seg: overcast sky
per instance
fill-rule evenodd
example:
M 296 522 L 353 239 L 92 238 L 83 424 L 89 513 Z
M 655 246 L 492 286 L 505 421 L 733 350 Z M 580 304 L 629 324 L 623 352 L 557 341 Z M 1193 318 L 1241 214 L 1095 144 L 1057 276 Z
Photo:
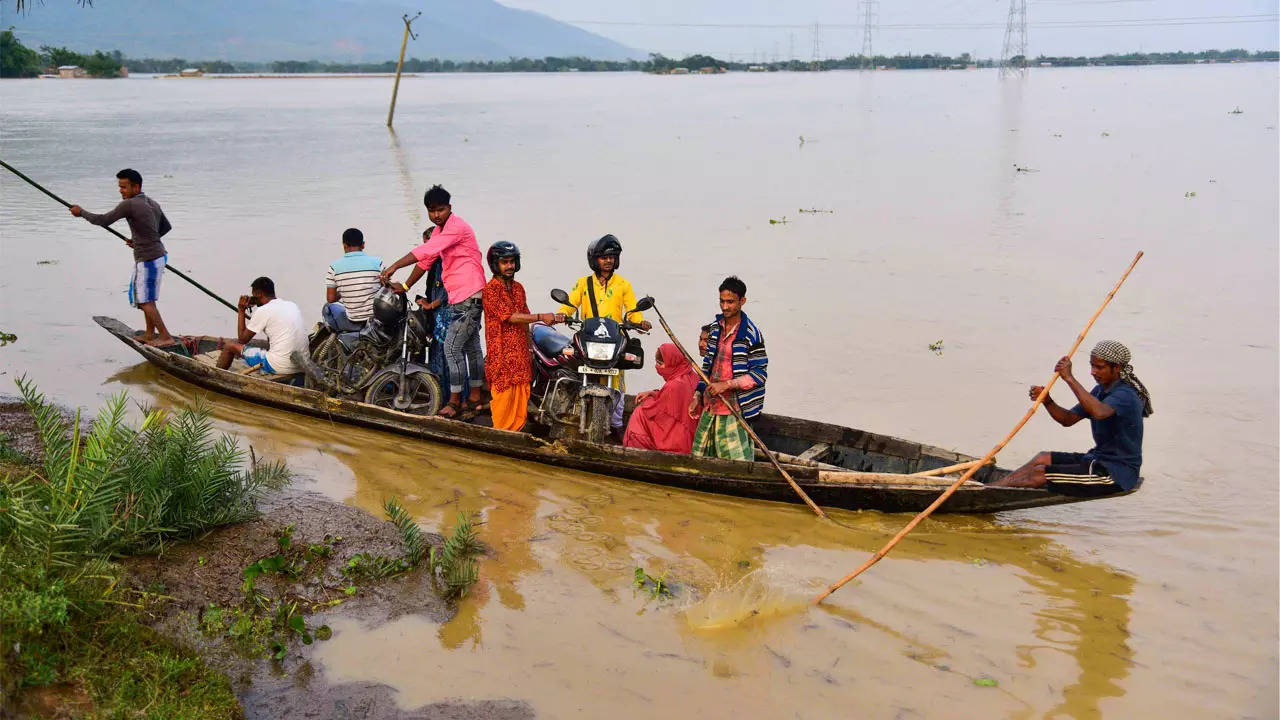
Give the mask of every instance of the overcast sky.
M 814 50 L 814 23 L 819 23 L 819 53 L 825 57 L 842 57 L 859 52 L 864 41 L 859 0 L 515 0 L 499 0 L 507 5 L 537 11 L 617 40 L 634 48 L 677 56 L 703 51 L 727 59 L 812 58 Z M 1238 47 L 1273 50 L 1280 47 L 1279 0 L 1029 0 L 1029 55 L 1093 55 L 1111 52 L 1222 49 Z M 879 29 L 873 36 L 873 51 L 878 54 L 941 52 L 951 54 L 970 52 L 979 57 L 999 57 L 1010 0 L 880 0 Z M 770 27 L 682 27 L 678 24 L 763 25 Z

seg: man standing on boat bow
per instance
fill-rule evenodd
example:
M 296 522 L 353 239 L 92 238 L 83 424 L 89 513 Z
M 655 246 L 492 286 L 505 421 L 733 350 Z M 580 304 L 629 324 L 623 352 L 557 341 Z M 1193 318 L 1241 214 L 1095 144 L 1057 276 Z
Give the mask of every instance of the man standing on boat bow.
M 753 443 L 745 428 L 730 409 L 730 404 L 736 405 L 749 423 L 763 411 L 768 362 L 763 335 L 742 310 L 746 300 L 746 285 L 734 275 L 725 279 L 719 287 L 721 313 L 711 327 L 703 360 L 703 371 L 711 381 L 710 385 L 699 382 L 688 414 L 700 417 L 693 443 L 693 455 L 751 461 L 754 457 Z
M 122 218 L 126 219 L 130 229 L 131 238 L 127 243 L 134 253 L 134 268 L 128 290 L 129 303 L 143 312 L 145 323 L 144 343 L 160 346 L 173 345 L 174 341 L 162 319 L 156 305 L 167 259 L 167 252 L 161 238 L 171 230 L 171 226 L 158 203 L 142 192 L 142 175 L 134 169 L 126 168 L 117 173 L 118 188 L 122 201 L 110 212 L 99 214 L 83 210 L 78 204 L 68 207 L 73 216 L 81 217 L 93 224 L 106 227 Z
M 1041 452 L 1028 463 L 1002 479 L 989 483 L 993 486 L 1043 488 L 1065 495 L 1095 497 L 1132 490 L 1138 485 L 1142 459 L 1143 419 L 1153 413 L 1148 391 L 1134 373 L 1129 349 L 1116 341 L 1101 341 L 1092 351 L 1090 357 L 1091 376 L 1099 383 L 1089 392 L 1074 378 L 1070 358 L 1062 357 L 1054 369 L 1077 397 L 1078 404 L 1069 409 L 1059 406 L 1047 395 L 1043 404 L 1046 411 L 1062 426 L 1069 427 L 1087 417 L 1090 421 L 1095 447 L 1086 453 Z M 1033 401 L 1043 390 L 1042 386 L 1032 386 L 1029 393 Z

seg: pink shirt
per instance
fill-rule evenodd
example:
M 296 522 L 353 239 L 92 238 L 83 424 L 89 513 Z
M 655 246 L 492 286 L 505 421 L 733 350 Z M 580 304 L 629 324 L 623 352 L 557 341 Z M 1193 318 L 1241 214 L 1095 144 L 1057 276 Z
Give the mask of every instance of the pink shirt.
M 461 217 L 451 213 L 442 227 L 436 227 L 428 241 L 412 250 L 412 254 L 417 258 L 419 267 L 429 271 L 437 258 L 442 259 L 442 281 L 451 304 L 461 302 L 481 292 L 486 282 L 481 259 L 481 255 L 473 229 Z
M 714 381 L 729 380 L 731 387 L 735 390 L 740 391 L 753 389 L 756 385 L 755 379 L 748 375 L 744 375 L 737 378 L 733 378 L 733 339 L 740 324 L 735 324 L 733 334 L 727 334 L 722 322 L 721 329 L 721 336 L 716 355 L 713 361 L 711 379 Z M 730 396 L 726 393 L 718 396 L 712 396 L 708 408 L 713 415 L 730 415 L 731 411 L 725 398 Z

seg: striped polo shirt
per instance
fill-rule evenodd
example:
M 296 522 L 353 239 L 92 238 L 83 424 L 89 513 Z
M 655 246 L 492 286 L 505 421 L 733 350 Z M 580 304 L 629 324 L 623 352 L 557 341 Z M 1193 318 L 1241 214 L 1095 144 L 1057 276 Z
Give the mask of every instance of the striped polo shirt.
M 381 258 L 367 254 L 362 251 L 346 252 L 344 256 L 329 266 L 326 276 L 326 288 L 336 288 L 340 302 L 345 308 L 349 319 L 356 322 L 366 321 L 372 315 L 372 303 L 374 295 L 380 287 L 379 276 L 384 267 Z

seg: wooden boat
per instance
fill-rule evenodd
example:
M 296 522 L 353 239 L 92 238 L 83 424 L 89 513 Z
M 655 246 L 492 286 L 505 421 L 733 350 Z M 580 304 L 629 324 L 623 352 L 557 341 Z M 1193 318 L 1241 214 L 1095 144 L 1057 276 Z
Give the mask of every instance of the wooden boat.
M 94 317 L 97 323 L 160 369 L 186 382 L 255 403 L 329 420 L 541 463 L 668 486 L 753 499 L 798 503 L 799 498 L 768 461 L 744 462 L 681 455 L 572 440 L 549 441 L 528 433 L 505 431 L 451 419 L 413 415 L 360 402 L 327 396 L 319 391 L 215 367 L 212 362 L 214 342 L 203 340 L 194 357 L 149 346 L 135 339 L 137 332 L 114 318 Z M 956 477 L 914 475 L 974 460 L 971 456 L 898 438 L 820 422 L 764 413 L 755 425 L 758 433 L 779 456 L 795 480 L 815 502 L 826 508 L 869 509 L 891 512 L 916 512 L 928 506 Z M 986 513 L 1068 503 L 1082 500 L 1037 489 L 985 487 L 984 483 L 1005 475 L 1007 471 L 988 465 L 954 493 L 937 512 Z

